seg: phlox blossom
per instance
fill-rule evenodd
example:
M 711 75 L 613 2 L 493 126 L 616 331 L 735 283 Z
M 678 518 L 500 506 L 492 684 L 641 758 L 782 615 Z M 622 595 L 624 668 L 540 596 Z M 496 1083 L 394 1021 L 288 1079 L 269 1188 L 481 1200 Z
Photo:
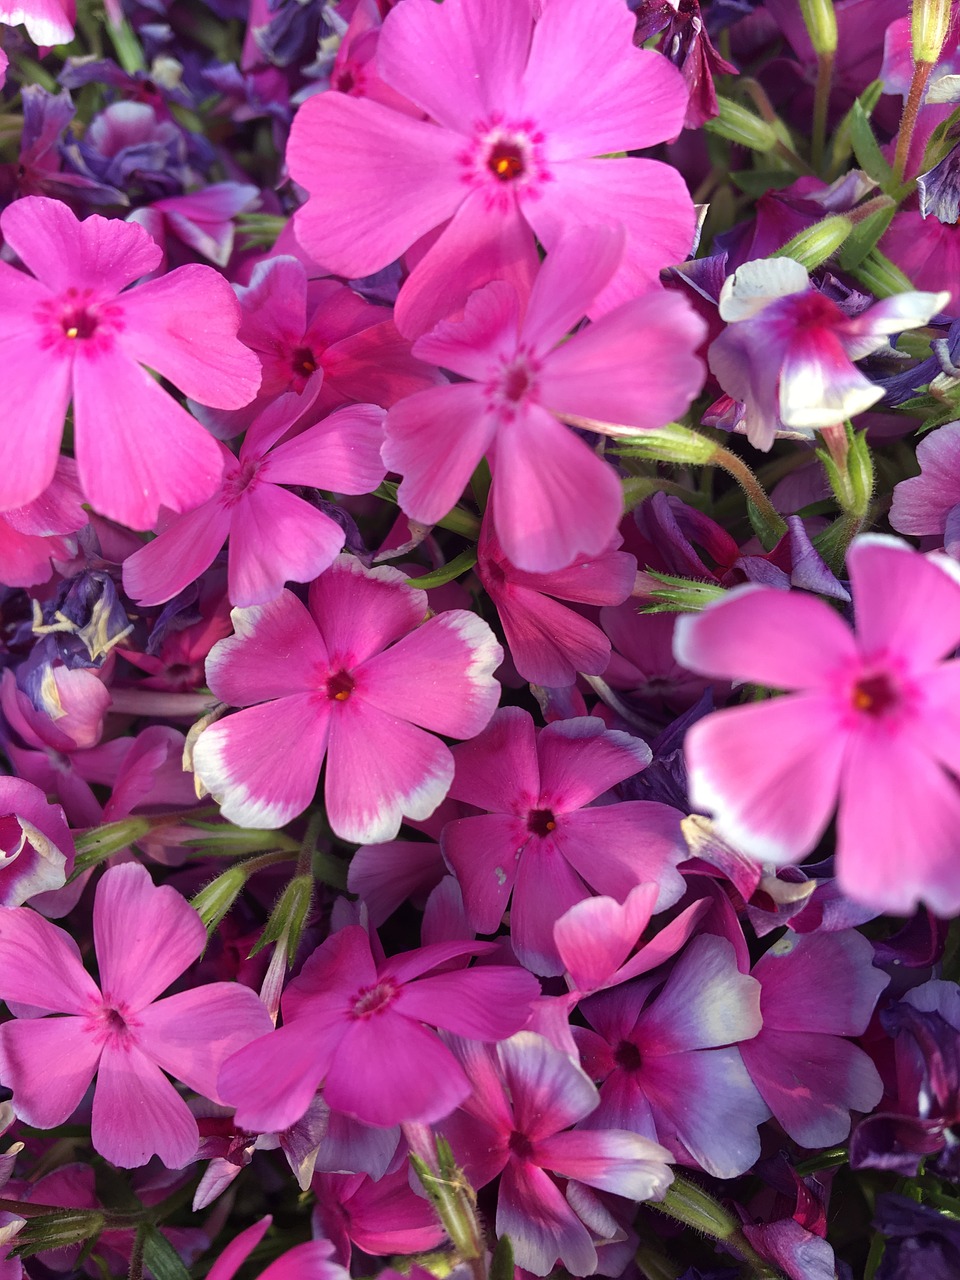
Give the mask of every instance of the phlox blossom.
M 287 589 L 271 603 L 232 611 L 235 633 L 214 646 L 207 661 L 207 680 L 217 698 L 242 710 L 202 731 L 193 754 L 196 772 L 231 821 L 259 827 L 279 827 L 309 807 L 326 757 L 325 808 L 333 830 L 343 839 L 365 844 L 393 839 L 403 816 L 426 819 L 445 797 L 453 776 L 453 756 L 435 734 L 466 739 L 485 727 L 499 700 L 499 685 L 492 675 L 503 656 L 488 625 L 473 613 L 454 609 L 427 619 L 427 593 L 408 586 L 400 571 L 386 567 L 366 571 L 357 559 L 343 555 L 310 586 L 308 609 Z
M 949 657 L 960 643 L 960 577 L 954 563 L 943 555 L 924 556 L 896 538 L 868 534 L 855 539 L 847 556 L 857 628 L 853 632 L 827 603 L 809 595 L 751 586 L 736 588 L 701 614 L 681 617 L 674 637 L 677 660 L 695 672 L 787 690 L 787 695 L 720 710 L 696 722 L 687 733 L 685 749 L 693 806 L 712 813 L 720 835 L 756 859 L 777 864 L 798 861 L 814 851 L 837 807 L 837 882 L 850 899 L 878 910 L 907 916 L 921 900 L 942 916 L 960 912 L 960 868 L 955 837 L 960 824 L 960 662 Z
M 348 1273 L 333 1257 L 334 1249 L 330 1241 L 320 1238 L 296 1245 L 275 1258 L 258 1276 L 258 1280 L 348 1280 Z M 256 1222 L 233 1238 L 220 1253 L 207 1272 L 207 1280 L 231 1280 L 263 1238 L 273 1220 L 269 1215 Z
M 34 275 L 0 262 L 0 362 L 5 390 L 0 405 L 0 510 L 24 506 L 46 490 L 54 476 L 68 403 L 73 402 L 75 448 L 80 484 L 88 501 L 102 514 L 138 529 L 153 527 L 160 504 L 178 512 L 209 498 L 220 476 L 222 461 L 215 440 L 146 372 L 145 364 L 194 398 L 229 409 L 245 404 L 256 394 L 260 378 L 257 357 L 238 340 L 239 306 L 226 280 L 212 268 L 191 264 L 129 289 L 129 285 L 158 266 L 163 252 L 139 225 L 93 215 L 80 222 L 64 203 L 33 195 L 13 202 L 0 216 L 3 239 Z
M 39 788 L 19 778 L 1 777 L 0 782 L 0 906 L 18 907 L 35 895 L 60 888 L 72 872 L 75 854 L 73 840 L 60 805 L 50 805 Z
M 23 24 L 31 41 L 38 46 L 51 46 L 66 43 L 73 39 L 76 16 L 76 0 L 0 0 L 0 24 L 14 25 Z
M 44 1129 L 56 1128 L 74 1114 L 96 1073 L 91 1129 L 94 1148 L 112 1163 L 128 1168 L 144 1164 L 155 1153 L 170 1168 L 181 1168 L 196 1155 L 199 1139 L 196 1120 L 164 1071 L 213 1101 L 221 1101 L 216 1085 L 220 1066 L 230 1054 L 271 1027 L 268 1012 L 253 991 L 234 982 L 201 985 L 160 1000 L 156 998 L 201 955 L 207 934 L 197 912 L 171 887 L 156 887 L 142 865 L 130 863 L 106 871 L 97 887 L 92 924 L 101 982 L 99 988 L 82 966 L 79 950 L 69 935 L 26 907 L 0 909 L 0 998 L 63 1017 L 18 1017 L 0 1026 L 0 1082 L 12 1090 L 18 1115 L 25 1123 Z

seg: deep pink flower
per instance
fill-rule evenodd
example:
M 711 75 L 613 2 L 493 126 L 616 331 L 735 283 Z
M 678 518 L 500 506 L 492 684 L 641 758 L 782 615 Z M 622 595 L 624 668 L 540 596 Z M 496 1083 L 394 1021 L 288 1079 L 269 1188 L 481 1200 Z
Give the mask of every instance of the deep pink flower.
M 194 762 L 197 774 L 220 803 L 225 817 L 242 825 L 282 827 L 312 802 L 325 756 L 325 807 L 332 829 L 345 840 L 369 844 L 394 838 L 403 815 L 426 819 L 445 797 L 453 776 L 453 755 L 435 734 L 459 738 L 474 736 L 486 725 L 499 699 L 499 685 L 492 675 L 503 656 L 488 625 L 472 613 L 453 609 L 423 621 L 427 612 L 426 592 L 409 587 L 400 571 L 384 567 L 367 571 L 355 558 L 342 556 L 310 586 L 309 611 L 289 590 L 267 605 L 234 610 L 235 635 L 215 644 L 207 663 L 207 680 L 218 699 L 245 709 L 203 731 L 195 747 Z
M 139 530 L 153 526 L 160 504 L 179 512 L 205 500 L 215 487 L 223 464 L 214 440 L 144 369 L 145 364 L 194 398 L 228 409 L 248 403 L 260 383 L 256 357 L 238 340 L 239 306 L 225 279 L 211 268 L 190 264 L 132 289 L 126 287 L 159 265 L 161 250 L 138 225 L 94 215 L 80 222 L 64 203 L 33 195 L 14 202 L 0 216 L 3 238 L 34 275 L 0 262 L 0 361 L 4 370 L 3 416 L 0 420 L 0 510 L 23 506 L 39 496 L 53 480 L 67 407 L 73 401 L 76 457 L 81 485 L 88 501 L 101 513 Z
M 83 497 L 78 484 L 75 465 L 72 459 L 61 456 L 58 460 L 52 483 L 40 496 L 18 509 L 11 509 L 0 513 L 0 583 L 9 586 L 31 586 L 48 581 L 52 574 L 51 558 L 67 561 L 76 553 L 76 540 L 65 536 L 77 532 L 87 524 L 88 516 L 82 505 Z
M 520 569 L 540 574 L 569 566 L 578 555 L 601 556 L 612 544 L 623 511 L 622 490 L 617 472 L 556 418 L 571 414 L 613 424 L 609 434 L 629 435 L 660 426 L 684 412 L 702 383 L 703 367 L 695 352 L 704 334 L 704 325 L 680 293 L 652 292 L 628 302 L 563 342 L 615 270 L 623 249 L 621 231 L 596 227 L 574 231 L 559 242 L 539 270 L 531 293 L 521 298 L 507 281 L 491 283 L 471 295 L 461 320 L 444 321 L 414 344 L 414 354 L 468 380 L 411 395 L 389 409 L 383 460 L 404 477 L 397 496 L 405 512 L 423 523 L 434 524 L 455 505 L 481 458 L 489 457 L 493 476 L 490 499 L 493 526 L 507 558 Z
M 478 933 L 495 933 L 511 898 L 511 942 L 520 961 L 540 974 L 561 974 L 564 966 L 554 940 L 554 924 L 565 911 L 595 891 L 622 900 L 642 881 L 658 885 L 657 904 L 662 908 L 676 901 L 685 885 L 674 867 L 689 856 L 679 828 L 680 813 L 663 804 L 646 801 L 591 805 L 605 791 L 642 770 L 651 760 L 647 745 L 625 733 L 608 731 L 600 718 L 584 717 L 558 721 L 536 732 L 531 715 L 518 707 L 501 708 L 483 734 L 455 749 L 456 771 L 450 796 L 488 812 L 446 823 L 441 836 L 443 853 L 461 885 L 469 923 Z
M 142 604 L 154 605 L 171 599 L 207 570 L 228 538 L 228 593 L 231 604 L 242 607 L 263 604 L 277 597 L 287 581 L 310 582 L 330 566 L 344 545 L 345 531 L 334 519 L 282 486 L 305 485 L 349 494 L 372 492 L 386 473 L 380 458 L 384 411 L 374 405 L 347 405 L 300 433 L 277 444 L 311 403 L 290 392 L 268 405 L 251 426 L 236 457 L 221 445 L 224 468 L 219 491 L 203 505 L 168 522 L 158 537 L 126 559 L 122 568 L 125 591 Z
M 196 1120 L 164 1071 L 204 1096 L 221 1102 L 216 1081 L 221 1064 L 237 1049 L 270 1028 L 269 1014 L 252 990 L 235 983 L 216 983 L 196 987 L 161 1000 L 156 998 L 200 956 L 206 944 L 206 932 L 198 914 L 170 887 L 155 887 L 144 867 L 131 862 L 106 871 L 97 887 L 93 923 L 101 987 L 84 971 L 78 949 L 70 936 L 26 907 L 0 910 L 0 998 L 66 1017 L 19 1017 L 0 1026 L 0 1080 L 13 1091 L 18 1116 L 26 1123 L 43 1129 L 56 1128 L 73 1114 L 97 1073 L 92 1116 L 92 1144 L 108 1161 L 126 1168 L 142 1165 L 155 1153 L 170 1168 L 182 1167 L 196 1155 L 199 1138 Z
M 18 907 L 38 893 L 59 889 L 72 872 L 75 854 L 73 840 L 60 805 L 50 805 L 40 788 L 18 778 L 0 777 L 0 907 Z
M 30 41 L 39 46 L 51 46 L 66 43 L 73 39 L 76 16 L 76 0 L 0 0 L 0 23 L 15 26 L 22 23 L 26 28 Z
M 311 1185 L 317 1200 L 313 1215 L 314 1229 L 331 1241 L 337 1260 L 347 1267 L 350 1263 L 353 1245 L 371 1256 L 407 1255 L 437 1248 L 444 1240 L 446 1234 L 430 1202 L 411 1188 L 409 1166 L 405 1160 L 397 1169 L 375 1180 L 366 1174 L 317 1173 Z
M 347 1271 L 333 1259 L 333 1245 L 326 1239 L 314 1239 L 294 1246 L 275 1258 L 258 1276 L 258 1280 L 349 1280 Z M 207 1272 L 207 1280 L 231 1280 L 263 1238 L 273 1219 L 268 1215 L 235 1236 L 221 1252 Z
M 327 1105 L 372 1125 L 388 1127 L 407 1121 L 432 1122 L 448 1114 L 468 1095 L 470 1084 L 451 1053 L 429 1027 L 439 1027 L 472 1039 L 497 1041 L 524 1027 L 540 987 L 534 978 L 521 968 L 487 964 L 468 969 L 444 970 L 450 960 L 495 950 L 494 945 L 469 941 L 434 944 L 376 963 L 366 930 L 352 924 L 332 935 L 316 950 L 284 992 L 281 1005 L 283 1026 L 242 1049 L 223 1066 L 220 1090 L 236 1107 L 236 1123 L 250 1131 L 273 1131 L 288 1127 L 304 1113 L 322 1082 Z
M 960 661 L 943 659 L 960 645 L 960 584 L 955 563 L 941 555 L 924 556 L 896 538 L 869 535 L 856 538 L 847 556 L 857 625 L 854 633 L 827 603 L 806 594 L 749 586 L 737 588 L 701 614 L 681 617 L 674 645 L 678 660 L 693 671 L 788 690 L 788 695 L 725 709 L 701 719 L 688 732 L 685 744 L 693 807 L 712 812 L 720 834 L 745 852 L 767 863 L 797 862 L 815 849 L 838 804 L 837 874 L 841 890 L 856 902 L 900 915 L 910 914 L 919 900 L 946 917 L 960 911 L 960 871 L 955 834 L 960 828 Z
M 599 314 L 657 283 L 659 269 L 688 257 L 694 236 L 693 204 L 677 171 L 662 163 L 638 158 L 596 158 L 650 146 L 680 132 L 688 97 L 682 78 L 663 56 L 633 47 L 634 18 L 619 0 L 595 0 L 590 13 L 590 41 L 584 45 L 583 14 L 575 0 L 547 0 L 536 23 L 528 0 L 454 0 L 439 7 L 430 0 L 402 0 L 385 20 L 376 52 L 380 78 L 437 122 L 418 121 L 375 102 L 331 92 L 310 97 L 294 120 L 286 157 L 292 176 L 312 194 L 296 218 L 297 233 L 305 248 L 330 271 L 353 279 L 380 270 L 437 227 L 442 233 L 414 268 L 398 299 L 397 320 L 402 332 L 416 335 L 459 308 L 471 290 L 497 278 L 529 283 L 536 265 L 534 234 L 551 252 L 566 231 L 587 224 L 626 224 L 630 230 L 624 261 L 594 305 Z

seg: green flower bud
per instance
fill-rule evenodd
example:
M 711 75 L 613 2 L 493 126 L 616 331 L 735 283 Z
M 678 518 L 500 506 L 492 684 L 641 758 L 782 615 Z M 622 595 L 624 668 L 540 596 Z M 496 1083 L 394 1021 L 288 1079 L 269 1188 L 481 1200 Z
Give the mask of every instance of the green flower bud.
M 952 5 L 950 0 L 913 0 L 911 33 L 914 62 L 935 64 L 939 58 L 950 27 Z
M 819 56 L 831 56 L 836 52 L 838 41 L 837 21 L 832 0 L 800 0 L 800 6 L 806 27 L 815 52 Z
M 235 865 L 229 868 L 202 889 L 192 899 L 191 904 L 200 915 L 208 932 L 212 932 L 231 909 L 237 897 L 245 886 L 247 875 L 242 866 Z
M 774 257 L 788 257 L 798 262 L 809 271 L 820 265 L 835 253 L 845 242 L 853 229 L 853 223 L 847 218 L 841 215 L 831 215 L 799 233 L 775 252 Z
M 718 115 L 714 119 L 707 121 L 705 127 L 710 131 L 733 142 L 760 152 L 768 152 L 774 149 L 779 139 L 774 127 L 749 110 L 728 98 L 718 96 Z

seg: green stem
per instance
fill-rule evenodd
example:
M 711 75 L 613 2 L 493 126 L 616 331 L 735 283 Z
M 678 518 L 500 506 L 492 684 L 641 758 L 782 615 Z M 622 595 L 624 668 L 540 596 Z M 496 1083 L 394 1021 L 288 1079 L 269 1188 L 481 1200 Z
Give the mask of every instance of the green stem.
M 815 91 L 811 156 L 813 168 L 819 173 L 822 165 L 826 137 L 829 101 L 831 93 L 835 58 L 833 53 L 823 53 L 818 56 L 818 67 Z
M 932 70 L 932 63 L 916 62 L 908 94 L 902 113 L 896 147 L 893 169 L 894 182 L 898 185 L 904 180 L 910 147 L 928 79 Z
M 722 446 L 717 446 L 711 462 L 725 471 L 735 480 L 751 504 L 759 527 L 758 532 L 766 549 L 775 545 L 787 532 L 787 526 L 781 515 L 777 512 L 765 491 L 748 465 L 736 454 Z
M 745 1268 L 745 1274 L 755 1280 L 783 1280 L 782 1273 L 771 1267 L 753 1250 L 741 1231 L 739 1220 L 692 1180 L 676 1174 L 662 1201 L 648 1201 L 649 1206 L 674 1220 L 699 1231 L 723 1245 L 741 1258 Z
M 138 1228 L 135 1234 L 130 1259 L 128 1271 L 128 1280 L 142 1280 L 143 1274 L 143 1258 L 146 1235 L 150 1228 L 148 1223 L 142 1223 Z

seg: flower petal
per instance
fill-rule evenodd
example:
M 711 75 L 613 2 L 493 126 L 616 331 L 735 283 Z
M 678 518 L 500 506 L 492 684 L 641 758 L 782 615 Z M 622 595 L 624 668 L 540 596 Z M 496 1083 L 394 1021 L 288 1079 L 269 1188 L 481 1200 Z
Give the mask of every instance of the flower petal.
M 0 510 L 19 508 L 39 497 L 51 484 L 56 470 L 58 453 L 71 392 L 72 361 L 42 352 L 36 331 L 32 332 L 21 322 L 21 331 L 0 339 L 0 365 L 3 369 L 3 392 L 0 422 Z M 22 429 L 25 422 L 30 424 L 29 434 Z M 6 283 L 6 277 L 0 274 L 0 282 Z
M 425 591 L 407 586 L 406 575 L 386 565 L 367 571 L 356 557 L 344 555 L 311 585 L 309 599 L 310 609 L 330 656 L 330 661 L 350 670 L 397 640 L 422 622 L 427 612 L 427 599 Z
M 100 993 L 92 978 L 84 970 L 79 950 L 70 935 L 33 911 L 21 908 L 0 908 L 0 999 L 29 1005 L 49 1011 L 79 1014 L 88 1012 L 91 1006 L 100 1002 Z
M 154 539 L 126 558 L 123 564 L 123 582 L 125 591 L 140 604 L 149 605 L 165 603 L 194 581 L 211 565 L 226 541 L 230 526 L 230 516 L 218 497 L 216 497 L 175 519 Z
M 13 1092 L 17 1117 L 25 1123 L 40 1128 L 53 1128 L 65 1122 L 80 1104 L 95 1074 L 100 1056 L 100 1047 L 86 1029 L 86 1019 L 74 1016 L 54 1018 L 34 1018 L 9 1021 L 0 1028 L 0 1081 Z
M 537 1162 L 559 1175 L 634 1201 L 660 1198 L 674 1176 L 666 1164 L 672 1159 L 670 1152 L 647 1138 L 622 1130 L 597 1131 L 583 1129 L 556 1134 L 536 1144 Z
M 342 549 L 345 539 L 344 530 L 335 520 L 306 501 L 275 484 L 263 483 L 250 487 L 234 509 L 228 554 L 228 590 L 231 603 L 242 608 L 266 603 L 280 596 L 287 581 L 309 583 L 330 566 Z
M 590 1234 L 546 1173 L 531 1162 L 511 1159 L 504 1170 L 500 1185 L 495 1229 L 499 1237 L 509 1236 L 517 1266 L 537 1276 L 548 1276 L 559 1258 L 570 1274 L 584 1276 L 593 1274 L 597 1266 L 597 1256 Z
M 104 1046 L 93 1104 L 91 1134 L 93 1145 L 100 1155 L 121 1168 L 142 1167 L 155 1153 L 169 1169 L 182 1168 L 197 1156 L 199 1137 L 197 1123 L 186 1104 L 157 1066 L 133 1044 L 118 1046 L 108 1043 Z
M 229 705 L 242 707 L 296 693 L 308 694 L 317 690 L 321 676 L 328 663 L 328 655 L 312 616 L 292 592 L 284 591 L 274 600 L 262 605 L 231 610 L 234 634 L 214 644 L 206 663 L 206 679 L 216 697 Z

